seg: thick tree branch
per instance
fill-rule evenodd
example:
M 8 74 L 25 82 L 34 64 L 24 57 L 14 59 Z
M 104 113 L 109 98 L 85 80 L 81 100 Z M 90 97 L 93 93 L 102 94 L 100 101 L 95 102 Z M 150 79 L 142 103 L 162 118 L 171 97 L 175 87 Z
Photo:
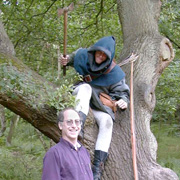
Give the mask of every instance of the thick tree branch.
M 45 84 L 50 84 L 48 85 L 52 87 L 48 91 L 55 92 L 55 85 L 51 84 L 51 83 L 44 79 L 36 73 L 32 71 L 20 61 L 16 58 L 2 54 L 0 54 L 1 63 L 1 67 L 6 68 L 8 75 L 12 74 L 12 78 L 16 74 L 16 80 L 23 81 L 24 83 L 13 84 L 9 84 L 6 78 L 4 77 L 5 84 L 0 86 L 1 91 L 0 94 L 0 104 L 1 104 L 22 117 L 47 136 L 54 140 L 56 142 L 58 142 L 60 136 L 60 132 L 56 122 L 57 118 L 56 110 L 53 108 L 46 105 L 46 101 L 43 97 L 47 97 L 47 93 L 46 89 Z M 26 88 L 22 87 L 27 84 Z M 5 75 L 5 72 L 2 73 Z M 28 88 L 28 84 L 30 85 Z M 35 91 L 33 90 L 35 87 Z M 9 87 L 12 86 L 12 88 Z

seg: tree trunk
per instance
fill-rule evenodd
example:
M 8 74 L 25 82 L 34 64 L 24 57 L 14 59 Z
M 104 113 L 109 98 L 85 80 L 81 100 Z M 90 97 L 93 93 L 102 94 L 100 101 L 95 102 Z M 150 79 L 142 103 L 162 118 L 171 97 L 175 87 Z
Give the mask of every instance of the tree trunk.
M 1 104 L 0 107 L 0 118 L 1 124 L 0 137 L 3 136 L 6 129 L 6 124 L 5 113 L 4 109 L 5 109 Z
M 15 128 L 17 123 L 19 119 L 19 115 L 18 117 L 15 113 L 11 119 L 9 132 L 7 137 L 6 142 L 7 146 L 11 146 L 12 139 Z
M 43 134 L 37 129 L 35 129 L 38 137 L 45 151 L 46 152 L 49 148 L 43 138 Z
M 136 135 L 137 153 L 138 175 L 140 180 L 178 180 L 177 176 L 172 170 L 162 167 L 156 163 L 156 159 L 157 143 L 155 138 L 150 129 L 150 122 L 155 105 L 155 88 L 159 77 L 164 69 L 172 60 L 174 56 L 171 44 L 168 40 L 160 35 L 158 31 L 158 26 L 157 22 L 160 11 L 160 1 L 156 0 L 117 0 L 119 15 L 123 30 L 124 47 L 120 57 L 119 61 L 131 53 L 132 51 L 139 54 L 139 58 L 134 64 L 134 113 L 136 129 L 135 128 Z M 43 99 L 46 95 L 45 87 L 44 84 L 48 83 L 47 81 L 29 69 L 24 64 L 14 57 L 9 57 L 6 52 L 0 55 L 0 64 L 11 62 L 13 69 L 8 64 L 6 69 L 10 71 L 16 70 L 16 73 L 25 78 L 26 85 L 34 85 L 29 87 L 31 90 L 34 86 L 38 92 L 28 91 L 28 93 L 24 90 L 23 92 L 18 89 L 23 89 L 21 83 L 8 91 L 2 91 L 3 87 L 0 83 L 0 103 L 19 115 L 56 142 L 58 142 L 60 136 L 60 132 L 56 124 L 56 111 L 52 107 L 48 107 Z M 102 179 L 123 180 L 134 180 L 132 161 L 130 122 L 130 112 L 128 108 L 125 112 L 117 112 L 114 124 L 113 135 L 108 160 L 105 166 L 105 170 Z M 91 110 L 85 125 L 85 134 L 84 145 L 88 148 L 93 158 L 94 145 L 97 137 L 98 129 L 91 112 Z M 130 65 L 126 65 L 122 68 L 125 71 L 128 84 L 130 80 Z M 38 106 L 38 103 L 43 101 L 44 105 Z M 50 85 L 52 88 L 52 93 L 54 87 L 51 83 Z
M 14 47 L 10 40 L 9 39 L 9 38 L 6 33 L 3 26 L 2 22 L 0 20 L 0 54 L 1 52 L 3 53 L 11 55 L 15 55 Z
M 127 1 L 117 0 L 119 16 L 122 25 L 124 45 L 120 58 L 121 60 L 132 52 L 138 53 L 139 57 L 134 64 L 134 110 L 135 128 L 137 151 L 137 163 L 139 179 L 144 180 L 169 180 L 178 179 L 177 175 L 174 172 L 167 168 L 162 167 L 156 163 L 156 159 L 157 143 L 155 138 L 150 129 L 150 122 L 155 105 L 155 88 L 159 77 L 166 66 L 173 60 L 174 56 L 172 46 L 168 39 L 162 37 L 158 31 L 158 25 L 157 21 L 159 16 L 161 4 L 159 0 L 138 0 L 125 0 Z M 127 111 L 117 114 L 116 122 L 114 124 L 113 136 L 112 140 L 109 160 L 105 168 L 106 169 L 104 179 L 112 179 L 133 180 L 133 174 L 131 144 L 130 119 L 130 114 L 129 109 Z M 129 85 L 130 79 L 130 65 L 126 65 L 122 67 L 126 74 L 126 79 Z

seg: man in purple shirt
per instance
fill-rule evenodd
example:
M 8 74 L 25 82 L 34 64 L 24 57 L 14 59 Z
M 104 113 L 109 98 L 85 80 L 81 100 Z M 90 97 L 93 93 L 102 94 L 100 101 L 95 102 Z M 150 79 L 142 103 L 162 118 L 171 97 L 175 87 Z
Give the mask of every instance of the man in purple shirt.
M 90 156 L 88 152 L 85 147 L 78 142 L 78 135 L 81 129 L 81 121 L 78 112 L 71 108 L 67 108 L 59 113 L 58 120 L 58 125 L 60 129 L 61 131 L 62 129 L 62 138 L 61 138 L 59 143 L 49 149 L 44 158 L 43 163 L 43 167 L 42 180 L 93 180 L 93 173 L 92 175 Z

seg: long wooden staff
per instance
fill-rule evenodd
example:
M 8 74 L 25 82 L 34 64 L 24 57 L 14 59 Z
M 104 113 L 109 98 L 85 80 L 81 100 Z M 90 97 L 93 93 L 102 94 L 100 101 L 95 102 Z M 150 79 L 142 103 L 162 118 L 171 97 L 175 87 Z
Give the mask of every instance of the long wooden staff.
M 128 57 L 122 62 L 117 65 L 122 66 L 128 63 L 131 63 L 131 67 L 130 84 L 130 115 L 131 131 L 131 137 L 132 151 L 133 167 L 134 175 L 134 179 L 137 180 L 138 180 L 138 172 L 137 168 L 136 153 L 136 142 L 135 131 L 134 114 L 134 106 L 133 89 L 133 63 L 138 57 L 139 56 L 132 53 L 133 54 Z
M 138 172 L 137 168 L 136 153 L 136 144 L 135 129 L 134 114 L 134 105 L 133 90 L 133 62 L 134 62 L 132 59 L 131 64 L 131 69 L 130 84 L 130 112 L 131 128 L 131 135 L 132 151 L 133 165 L 134 175 L 134 179 L 137 180 L 138 180 Z

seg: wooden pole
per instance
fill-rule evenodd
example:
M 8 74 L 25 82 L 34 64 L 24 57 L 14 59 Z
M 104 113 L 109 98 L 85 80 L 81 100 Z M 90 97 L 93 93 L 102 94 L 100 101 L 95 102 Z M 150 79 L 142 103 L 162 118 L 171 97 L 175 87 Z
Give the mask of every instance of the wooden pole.
M 133 94 L 133 61 L 131 61 L 131 70 L 130 85 L 130 112 L 131 128 L 131 135 L 132 151 L 133 166 L 134 174 L 134 179 L 137 180 L 138 180 L 137 162 L 136 159 L 136 144 L 135 129 L 134 114 L 134 109 Z
M 67 49 L 66 51 L 67 47 L 67 15 L 68 9 L 66 10 L 65 8 L 64 13 L 64 47 L 63 56 L 66 57 L 67 53 Z M 63 74 L 65 77 L 66 73 L 66 66 L 63 66 Z

